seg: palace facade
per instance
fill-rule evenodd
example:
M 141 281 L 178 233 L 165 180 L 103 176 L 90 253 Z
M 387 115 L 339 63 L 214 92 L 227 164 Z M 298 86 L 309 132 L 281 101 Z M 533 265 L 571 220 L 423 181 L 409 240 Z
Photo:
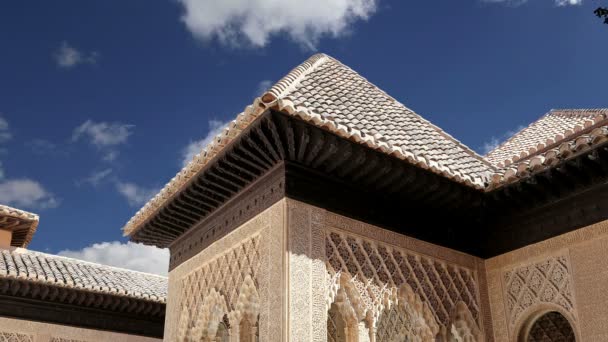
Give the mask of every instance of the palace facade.
M 0 342 L 152 342 L 162 340 L 167 290 L 167 281 L 166 277 L 107 266 L 70 258 L 28 250 L 27 246 L 37 230 L 39 218 L 34 214 L 0 204 Z
M 608 264 L 608 207 L 606 185 L 608 173 L 608 110 L 553 110 L 482 157 L 333 58 L 319 53 L 295 68 L 251 104 L 129 221 L 123 231 L 134 241 L 171 249 L 165 341 L 593 341 L 608 341 Z
M 126 224 L 122 231 L 133 241 L 171 249 L 168 292 L 163 278 L 25 250 L 37 224 L 37 217 L 7 207 L 0 219 L 0 241 L 11 241 L 0 260 L 0 315 L 11 319 L 0 318 L 0 341 L 137 341 L 164 335 L 164 341 L 189 341 L 457 342 L 507 342 L 608 341 L 608 148 L 608 109 L 574 109 L 552 110 L 482 157 L 332 57 L 317 53 L 260 95 Z M 4 338 L 4 331 L 27 335 L 20 339 Z

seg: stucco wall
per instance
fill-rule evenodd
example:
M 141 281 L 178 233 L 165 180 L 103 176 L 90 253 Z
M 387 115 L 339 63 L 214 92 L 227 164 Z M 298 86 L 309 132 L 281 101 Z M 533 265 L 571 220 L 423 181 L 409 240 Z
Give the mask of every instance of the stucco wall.
M 485 261 L 490 298 L 490 303 L 496 341 L 517 341 L 524 327 L 530 324 L 534 318 L 547 311 L 557 311 L 566 317 L 573 326 L 578 341 L 590 342 L 599 341 L 608 341 L 608 249 L 608 220 L 532 245 L 489 259 Z
M 238 335 L 238 321 L 247 315 L 252 317 L 259 315 L 259 341 L 280 341 L 286 339 L 285 280 L 285 228 L 285 200 L 281 200 L 177 267 L 169 273 L 169 294 L 167 304 L 164 341 L 180 341 L 186 336 L 211 335 L 215 336 L 217 326 L 224 315 L 228 316 L 232 336 Z
M 109 341 L 116 342 L 145 342 L 160 341 L 160 339 L 95 330 L 78 328 L 68 326 L 36 322 L 24 320 L 8 318 L 0 318 L 0 341 L 29 342 L 105 342 Z
M 289 281 L 289 341 L 327 341 L 328 325 L 328 309 L 337 302 L 343 315 L 350 315 L 360 340 L 385 341 L 400 337 L 435 341 L 434 334 L 441 334 L 446 341 L 451 334 L 451 324 L 457 324 L 460 333 L 479 341 L 483 339 L 484 330 L 491 329 L 485 294 L 485 281 L 482 260 L 466 254 L 424 242 L 293 200 L 287 200 L 287 225 Z M 402 330 L 405 325 L 399 324 L 389 307 L 396 307 L 398 312 L 399 305 L 403 305 L 410 318 L 414 315 L 421 324 L 417 331 L 386 331 L 391 329 Z M 407 231 L 407 220 L 402 228 Z M 424 337 L 426 333 L 434 335 Z

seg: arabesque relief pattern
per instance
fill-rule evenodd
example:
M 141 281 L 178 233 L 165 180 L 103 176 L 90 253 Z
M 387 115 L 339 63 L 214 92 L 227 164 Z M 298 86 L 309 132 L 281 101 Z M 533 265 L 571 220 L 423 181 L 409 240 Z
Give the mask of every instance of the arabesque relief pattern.
M 567 255 L 558 255 L 536 262 L 509 270 L 504 272 L 505 295 L 505 299 L 510 329 L 512 330 L 524 311 L 536 304 L 541 303 L 551 303 L 556 304 L 575 317 L 574 312 L 573 297 L 569 261 Z
M 0 342 L 34 342 L 33 335 L 26 334 L 13 332 L 0 332 Z
M 364 307 L 371 312 L 377 312 L 380 305 L 384 302 L 386 298 L 406 284 L 430 307 L 436 321 L 444 328 L 450 328 L 451 314 L 456 309 L 457 303 L 462 302 L 470 311 L 475 322 L 479 325 L 480 313 L 476 280 L 474 271 L 466 268 L 447 264 L 439 260 L 417 254 L 380 243 L 336 231 L 328 231 L 325 241 L 325 247 L 329 274 L 333 275 L 341 271 L 353 276 L 353 283 L 359 293 Z
M 258 278 L 261 266 L 260 235 L 259 232 L 188 275 L 182 281 L 183 297 L 182 308 L 177 330 L 177 337 L 179 341 L 216 341 L 216 337 L 225 336 L 226 332 L 222 328 L 229 328 L 231 336 L 239 336 L 247 340 L 258 334 L 257 329 L 260 307 L 260 297 L 258 293 Z M 251 331 L 239 331 L 241 324 L 245 319 L 248 323 L 245 327 Z

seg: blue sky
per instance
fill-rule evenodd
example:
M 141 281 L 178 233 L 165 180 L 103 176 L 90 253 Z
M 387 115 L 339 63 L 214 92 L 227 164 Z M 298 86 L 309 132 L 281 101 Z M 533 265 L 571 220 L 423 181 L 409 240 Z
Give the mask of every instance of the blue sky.
M 437 0 L 396 1 L 386 0 L 231 1 L 187 0 L 78 1 L 59 0 L 42 2 L 9 1 L 0 6 L 0 202 L 41 214 L 41 224 L 29 248 L 54 253 L 70 249 L 73 256 L 145 270 L 150 251 L 126 244 L 120 229 L 154 191 L 158 190 L 181 168 L 185 153 L 249 104 L 261 89 L 319 50 L 342 61 L 411 108 L 479 152 L 554 107 L 606 107 L 607 88 L 603 70 L 608 52 L 608 27 L 591 13 L 606 0 L 531 0 L 527 1 Z M 121 263 L 120 259 L 134 259 L 135 263 Z

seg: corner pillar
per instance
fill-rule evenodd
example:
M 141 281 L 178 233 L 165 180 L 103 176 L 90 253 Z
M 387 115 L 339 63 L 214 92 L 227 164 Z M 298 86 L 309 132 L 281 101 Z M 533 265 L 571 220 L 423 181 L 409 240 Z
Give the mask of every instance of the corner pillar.
M 327 341 L 327 320 L 326 299 L 328 295 L 324 249 L 324 232 L 323 228 L 324 216 L 324 211 L 293 200 L 287 200 L 287 219 L 288 241 L 287 247 L 288 265 L 288 278 L 289 284 L 288 291 L 289 341 L 308 341 L 323 342 Z

